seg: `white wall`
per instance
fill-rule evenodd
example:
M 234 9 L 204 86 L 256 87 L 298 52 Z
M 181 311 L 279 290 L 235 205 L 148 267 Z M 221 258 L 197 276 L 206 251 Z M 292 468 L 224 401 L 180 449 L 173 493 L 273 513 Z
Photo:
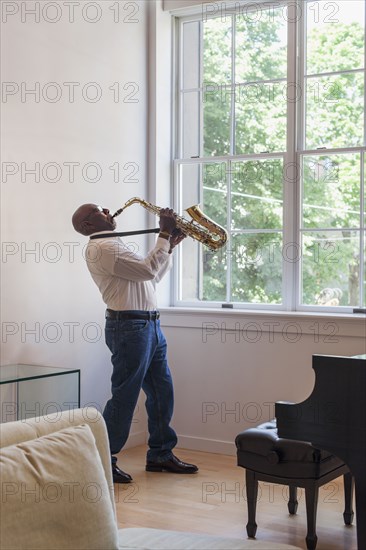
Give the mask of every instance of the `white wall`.
M 147 3 L 139 1 L 127 2 L 103 2 L 80 2 L 73 15 L 64 3 L 35 15 L 25 11 L 47 5 L 42 2 L 8 2 L 7 12 L 3 11 L 2 38 L 2 78 L 8 94 L 2 98 L 2 168 L 1 235 L 3 243 L 2 267 L 2 364 L 27 362 L 82 369 L 82 403 L 94 402 L 102 408 L 109 393 L 110 359 L 104 341 L 104 305 L 84 263 L 81 250 L 88 240 L 74 232 L 71 223 L 72 212 L 82 203 L 95 202 L 116 210 L 131 196 L 146 196 L 148 52 L 147 44 L 148 32 Z M 118 228 L 139 229 L 146 227 L 146 211 L 134 206 L 118 219 Z M 33 174 L 22 174 L 21 164 L 28 169 L 39 163 L 40 181 L 36 182 Z M 65 163 L 77 162 L 74 182 Z M 28 94 L 22 98 L 21 91 L 35 89 L 38 85 L 40 90 L 38 97 Z M 75 82 L 73 103 L 69 98 L 69 87 L 64 82 Z M 119 164 L 119 180 L 114 182 L 114 173 L 109 167 Z M 112 5 L 120 5 L 120 13 L 111 10 Z M 93 101 L 97 91 L 102 94 L 99 101 Z M 56 93 L 61 93 L 59 100 L 52 103 Z M 140 249 L 145 241 L 135 239 Z M 62 175 L 58 181 L 50 182 L 58 177 L 58 169 Z M 101 175 L 90 165 L 94 162 Z M 10 176 L 11 169 L 18 172 Z

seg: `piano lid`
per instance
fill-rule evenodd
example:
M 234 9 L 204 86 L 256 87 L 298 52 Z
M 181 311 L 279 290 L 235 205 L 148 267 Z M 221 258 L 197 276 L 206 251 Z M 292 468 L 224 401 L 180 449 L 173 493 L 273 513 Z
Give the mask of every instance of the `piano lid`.
M 315 372 L 315 381 L 314 388 L 310 396 L 299 404 L 280 402 L 275 403 L 275 412 L 279 437 L 308 441 L 318 448 L 328 450 L 348 463 L 349 456 L 361 453 L 366 457 L 366 355 L 352 357 L 317 355 L 313 355 L 312 366 Z

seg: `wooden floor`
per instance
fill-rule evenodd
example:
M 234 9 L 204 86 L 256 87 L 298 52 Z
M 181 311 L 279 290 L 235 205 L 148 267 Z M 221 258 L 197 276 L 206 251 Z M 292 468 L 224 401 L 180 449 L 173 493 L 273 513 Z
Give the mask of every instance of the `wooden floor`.
M 210 534 L 232 537 L 246 538 L 245 524 L 247 520 L 244 475 L 244 470 L 236 466 L 236 457 L 202 452 L 176 449 L 175 454 L 183 460 L 197 464 L 199 472 L 193 475 L 181 475 L 165 473 L 153 473 L 145 471 L 145 446 L 140 446 L 132 449 L 128 449 L 119 455 L 118 465 L 133 477 L 134 483 L 114 485 L 119 528 L 130 527 L 149 527 Z M 299 489 L 299 504 L 297 516 L 289 516 L 286 501 L 286 487 L 261 483 L 259 493 L 260 497 L 257 508 L 257 539 L 287 543 L 305 549 L 306 523 L 305 497 L 302 489 Z M 344 525 L 342 516 L 344 503 L 342 478 L 320 488 L 317 519 L 318 550 L 357 550 L 355 523 L 349 527 Z

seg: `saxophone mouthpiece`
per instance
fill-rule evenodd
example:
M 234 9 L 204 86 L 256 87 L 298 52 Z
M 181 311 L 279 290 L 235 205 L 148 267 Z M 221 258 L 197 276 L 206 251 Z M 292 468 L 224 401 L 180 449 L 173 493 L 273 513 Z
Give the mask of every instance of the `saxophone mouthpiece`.
M 120 214 L 121 214 L 124 209 L 125 208 L 121 208 L 115 212 L 112 216 L 112 219 L 116 217 Z

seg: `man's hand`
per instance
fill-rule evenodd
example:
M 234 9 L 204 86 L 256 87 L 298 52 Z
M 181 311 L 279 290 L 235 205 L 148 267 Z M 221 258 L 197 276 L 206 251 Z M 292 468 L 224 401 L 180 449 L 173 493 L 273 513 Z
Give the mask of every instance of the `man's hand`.
M 166 208 L 164 208 L 160 210 L 160 219 L 159 224 L 161 232 L 166 233 L 171 236 L 173 232 L 176 227 L 176 215 L 172 209 Z
M 177 246 L 186 236 L 179 228 L 175 228 L 172 233 L 172 234 L 170 238 L 170 248 L 169 253 L 171 253 L 175 246 Z

